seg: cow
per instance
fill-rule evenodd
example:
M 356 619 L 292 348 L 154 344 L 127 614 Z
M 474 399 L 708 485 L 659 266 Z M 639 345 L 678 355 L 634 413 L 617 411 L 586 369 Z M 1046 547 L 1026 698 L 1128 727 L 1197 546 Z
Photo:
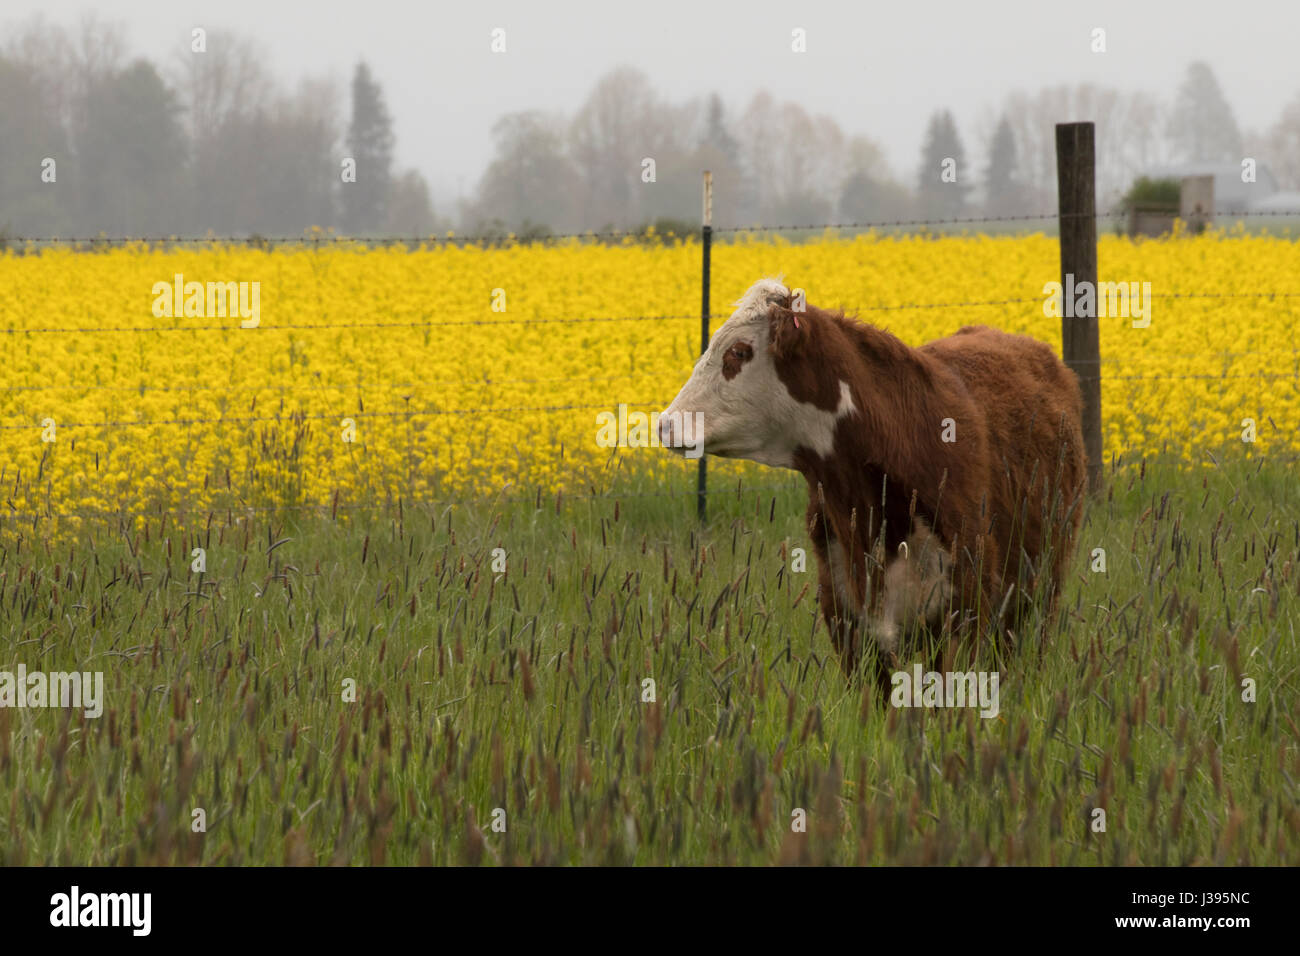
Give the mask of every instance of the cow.
M 1080 523 L 1087 468 L 1081 426 L 1082 402 L 1078 379 L 1043 342 L 982 326 L 966 326 L 949 336 L 912 348 L 884 329 L 808 304 L 778 279 L 762 279 L 751 286 L 716 332 L 674 401 L 659 417 L 660 444 L 680 452 L 687 444 L 708 453 L 802 472 L 808 486 L 807 528 L 818 560 L 818 601 L 842 669 L 851 678 L 868 655 L 875 659 L 881 681 L 901 650 L 899 636 L 912 628 L 948 637 L 948 651 L 998 635 L 1010 639 L 1035 603 L 1052 616 Z

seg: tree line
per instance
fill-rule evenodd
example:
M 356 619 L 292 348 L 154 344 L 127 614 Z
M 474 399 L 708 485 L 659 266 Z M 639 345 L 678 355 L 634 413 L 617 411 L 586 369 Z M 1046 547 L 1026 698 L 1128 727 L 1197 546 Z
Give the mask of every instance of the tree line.
M 501 115 L 492 128 L 492 154 L 472 193 L 436 218 L 430 189 L 420 172 L 394 168 L 395 129 L 379 83 L 365 63 L 357 64 L 347 87 L 330 78 L 304 78 L 289 90 L 266 70 L 267 56 L 248 38 L 213 35 L 200 54 L 192 50 L 163 65 L 130 55 L 119 29 L 92 20 L 70 30 L 37 20 L 10 32 L 0 46 L 0 236 L 297 235 L 316 228 L 354 235 L 422 236 L 454 226 L 463 232 L 536 234 L 637 228 L 656 221 L 692 228 L 700 221 L 700 170 L 715 173 L 715 225 L 730 226 L 1030 215 L 1056 208 L 1054 124 L 1084 118 L 1097 122 L 1099 204 L 1108 209 L 1136 176 L 1157 165 L 1187 161 L 1238 163 L 1247 155 L 1269 166 L 1282 187 L 1300 188 L 1300 94 L 1264 132 L 1242 133 L 1209 65 L 1191 63 L 1174 101 L 1087 84 L 1013 93 L 961 132 L 950 110 L 932 114 L 913 170 L 898 172 L 870 136 L 846 133 L 837 121 L 761 90 L 737 111 L 715 94 L 674 103 L 660 96 L 645 73 L 625 66 L 603 75 L 571 116 L 529 110 Z
M 72 30 L 33 21 L 10 33 L 0 48 L 0 236 L 298 235 L 307 230 L 333 228 L 349 234 L 425 235 L 437 228 L 430 191 L 421 173 L 393 169 L 394 128 L 379 84 L 365 62 L 356 66 L 346 95 L 330 78 L 303 78 L 292 91 L 283 89 L 264 67 L 269 58 L 247 37 L 214 35 L 194 38 L 203 47 L 162 66 L 130 55 L 119 29 L 91 20 Z
M 1188 162 L 1239 164 L 1247 155 L 1269 165 L 1282 186 L 1300 189 L 1300 93 L 1265 133 L 1243 135 L 1209 65 L 1197 61 L 1189 66 L 1174 102 L 1166 105 L 1150 94 L 1082 84 L 1008 94 L 999 110 L 977 119 L 974 132 L 983 157 L 974 159 L 950 110 L 937 110 L 929 119 L 917 163 L 911 173 L 891 169 L 879 144 L 867 136 L 846 134 L 835 120 L 759 91 L 738 114 L 731 114 L 717 95 L 675 104 L 659 98 L 644 72 L 624 67 L 604 75 L 572 117 L 528 110 L 502 116 L 493 129 L 494 154 L 473 198 L 462 206 L 462 220 L 481 232 L 508 227 L 528 234 L 546 227 L 559 231 L 620 228 L 662 220 L 698 224 L 702 169 L 714 171 L 714 225 L 800 224 L 1029 215 L 1051 212 L 1056 206 L 1055 124 L 1087 118 L 1097 123 L 1097 177 L 1100 208 L 1111 208 L 1136 177 L 1156 166 Z

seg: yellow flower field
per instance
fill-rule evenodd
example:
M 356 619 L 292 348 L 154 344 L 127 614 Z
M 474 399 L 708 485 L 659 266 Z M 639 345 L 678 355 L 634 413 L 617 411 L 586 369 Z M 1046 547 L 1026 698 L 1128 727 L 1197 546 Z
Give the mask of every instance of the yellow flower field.
M 598 246 L 573 243 L 542 246 L 394 248 L 284 246 L 267 251 L 228 246 L 0 255 L 0 470 L 6 515 L 278 504 L 421 500 L 560 489 L 583 493 L 611 486 L 611 461 L 684 479 L 686 465 L 658 449 L 598 448 L 596 414 L 624 402 L 642 411 L 662 409 L 688 375 L 699 346 L 699 244 Z M 1300 244 L 1285 239 L 1222 234 L 1136 243 L 1107 235 L 1099 241 L 1100 280 L 1152 283 L 1153 311 L 1148 329 L 1117 317 L 1100 320 L 1106 455 L 1170 452 L 1193 464 L 1221 455 L 1250 456 L 1300 448 Z M 782 274 L 817 306 L 842 306 L 916 344 L 978 322 L 1033 335 L 1060 348 L 1060 320 L 1043 314 L 1044 284 L 1058 278 L 1058 244 L 1048 237 L 840 238 L 829 235 L 803 243 L 745 238 L 713 248 L 713 311 L 722 313 L 760 275 Z M 248 329 L 236 317 L 156 317 L 154 286 L 178 275 L 188 282 L 259 282 L 260 322 Z M 1256 442 L 1241 441 L 1246 418 L 1256 421 Z M 354 441 L 345 441 L 345 418 L 354 422 Z M 1002 304 L 895 308 L 992 301 Z

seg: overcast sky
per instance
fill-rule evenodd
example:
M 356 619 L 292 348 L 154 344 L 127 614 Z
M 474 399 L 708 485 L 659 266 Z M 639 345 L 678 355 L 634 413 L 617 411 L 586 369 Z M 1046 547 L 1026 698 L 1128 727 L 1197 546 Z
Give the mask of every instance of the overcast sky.
M 435 206 L 449 212 L 457 194 L 471 192 L 490 155 L 490 128 L 500 113 L 537 107 L 573 113 L 601 74 L 618 65 L 638 66 L 673 101 L 717 91 L 734 113 L 760 88 L 833 116 L 847 132 L 866 134 L 881 144 L 894 171 L 910 181 L 928 116 L 937 108 L 952 108 L 970 154 L 981 158 L 980 124 L 1012 90 L 1086 82 L 1148 91 L 1171 101 L 1189 61 L 1202 58 L 1213 67 L 1243 131 L 1266 128 L 1300 91 L 1300 0 L 1231 3 L 1221 0 L 1095 0 L 1086 4 L 1041 0 L 913 0 L 878 2 L 651 0 L 639 3 L 563 0 L 429 2 L 384 0 L 0 0 L 0 27 L 36 14 L 71 25 L 89 10 L 124 26 L 134 52 L 166 65 L 188 49 L 193 26 L 243 31 L 263 43 L 275 73 L 288 82 L 306 74 L 334 74 L 343 85 L 360 57 L 373 66 L 395 119 L 398 164 L 420 168 L 433 187 Z M 497 26 L 507 30 L 507 53 L 490 53 L 490 32 Z M 807 30 L 807 53 L 791 53 L 791 30 Z M 1107 53 L 1090 52 L 1091 32 L 1105 28 Z

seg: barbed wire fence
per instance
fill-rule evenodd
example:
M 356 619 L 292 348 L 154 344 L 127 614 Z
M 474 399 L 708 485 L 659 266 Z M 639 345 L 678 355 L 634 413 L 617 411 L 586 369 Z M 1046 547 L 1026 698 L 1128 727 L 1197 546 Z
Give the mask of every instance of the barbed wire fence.
M 698 318 L 693 314 L 674 315 L 639 315 L 563 318 L 536 318 L 405 322 L 286 324 L 260 325 L 256 329 L 263 332 L 360 329 L 476 327 L 678 321 Z M 125 326 L 42 326 L 0 329 L 0 335 L 49 334 L 190 333 L 209 332 L 247 335 L 247 330 L 235 325 Z M 1038 295 L 985 300 L 961 300 L 941 302 L 859 305 L 845 304 L 836 306 L 851 315 L 864 313 L 974 308 L 1044 303 L 1044 296 Z M 1300 290 L 1270 290 L 1255 292 L 1211 292 L 1151 293 L 1152 298 L 1180 300 L 1248 298 L 1266 300 L 1300 298 Z M 542 379 L 498 380 L 470 379 L 436 383 L 404 383 L 409 384 L 503 384 L 509 381 L 557 381 L 570 379 Z M 57 386 L 0 386 L 0 391 L 29 388 L 39 390 Z M 729 312 L 710 312 L 709 319 L 727 319 Z M 150 386 L 120 386 L 128 391 Z M 1194 357 L 1201 357 L 1206 353 L 1182 353 Z M 1223 353 L 1243 355 L 1251 352 Z M 105 386 L 68 386 L 94 388 Z
M 1126 209 L 1097 214 L 1094 208 L 1070 208 L 1066 201 L 1053 213 L 714 228 L 711 223 L 711 177 L 706 176 L 703 224 L 700 235 L 702 251 L 701 351 L 708 346 L 711 320 L 729 316 L 710 310 L 711 255 L 713 234 L 756 235 L 791 232 L 864 233 L 886 229 L 1058 220 L 1062 241 L 1062 282 L 1068 272 L 1080 283 L 1089 276 L 1096 283 L 1096 228 L 1098 221 L 1127 215 Z M 627 231 L 585 232 L 520 238 L 509 234 L 433 237 L 258 236 L 194 237 L 0 237 L 0 246 L 68 246 L 88 250 L 138 244 L 161 246 L 188 244 L 319 247 L 323 245 L 495 245 L 646 241 L 647 234 Z M 364 502 L 340 501 L 337 489 L 332 503 L 228 504 L 165 508 L 168 513 L 273 512 L 349 513 L 501 502 L 532 502 L 538 507 L 553 495 L 539 490 L 527 495 L 485 494 L 472 497 L 401 498 Z M 534 317 L 485 320 L 428 320 L 403 322 L 258 324 L 259 332 L 327 330 L 565 325 L 685 321 L 697 318 L 694 313 L 643 315 Z M 135 428 L 276 424 L 340 419 L 342 413 L 310 413 L 300 410 L 264 415 L 60 422 L 61 427 L 130 429 Z M 504 385 L 633 381 L 638 372 L 610 376 L 499 379 L 491 376 L 434 382 L 311 382 L 313 389 L 329 391 L 431 387 L 496 388 Z M 408 409 L 397 411 L 349 411 L 347 418 L 406 419 L 509 414 L 555 414 L 611 409 L 607 403 Z M 239 324 L 195 325 L 112 326 L 55 325 L 0 329 L 0 335 L 61 334 L 249 334 Z M 1044 295 L 933 302 L 836 304 L 850 314 L 937 310 L 968 310 L 1044 304 Z M 625 492 L 615 489 L 554 493 L 557 509 L 561 500 L 696 498 L 700 520 L 707 518 L 706 458 L 701 455 L 695 491 Z M 1071 329 L 1062 318 L 1065 360 L 1078 374 L 1086 392 L 1090 381 L 1098 387 L 1095 416 L 1084 424 L 1090 441 L 1100 449 L 1100 368 L 1103 362 L 1122 364 L 1120 360 L 1069 348 Z M 182 392 L 229 391 L 230 385 L 165 385 L 143 382 L 131 385 L 69 384 L 21 384 L 0 386 L 0 393 L 63 391 Z M 68 517 L 106 519 L 146 515 L 128 508 L 22 511 L 11 505 L 0 512 L 6 519 L 36 521 Z M 1247 292 L 1212 291 L 1152 293 L 1152 298 L 1190 301 L 1231 299 L 1284 300 L 1300 298 L 1300 289 Z M 1106 375 L 1107 379 L 1136 381 L 1253 379 L 1300 382 L 1300 358 L 1292 373 L 1235 375 L 1224 374 Z M 1214 352 L 1160 353 L 1163 357 L 1196 359 L 1288 354 L 1271 349 Z M 740 478 L 734 493 L 797 491 L 798 482 L 747 484 Z M 1069 163 L 1091 199 L 1091 149 Z M 1072 234 L 1092 246 L 1091 265 L 1069 249 Z M 1232 212 L 1227 217 L 1256 216 L 1282 220 L 1289 214 L 1274 212 Z M 649 401 L 615 403 L 628 407 L 663 408 L 667 398 Z M 0 424 L 0 433 L 40 428 L 35 424 Z M 1100 471 L 1101 459 L 1089 459 Z M 279 386 L 282 402 L 287 387 Z
M 449 233 L 441 236 L 428 234 L 351 235 L 306 233 L 294 236 L 226 235 L 180 236 L 176 235 L 72 236 L 44 235 L 0 235 L 0 248 L 51 246 L 94 249 L 141 244 L 156 247 L 196 245 L 264 247 L 293 246 L 307 249 L 333 246 L 384 247 L 403 245 L 414 250 L 420 247 L 457 246 L 548 245 L 558 243 L 642 244 L 651 241 L 699 239 L 699 233 L 684 234 L 627 230 L 587 231 L 537 234 L 506 231 L 460 235 Z M 1123 220 L 1131 214 L 1127 207 L 1117 207 L 1104 212 L 1063 214 L 1060 210 L 1028 214 L 822 222 L 801 224 L 752 224 L 711 228 L 714 235 L 761 235 L 800 232 L 865 233 L 884 230 L 986 225 L 993 223 L 1032 222 L 1052 222 L 1079 217 L 1103 221 Z M 1223 219 L 1255 219 L 1288 223 L 1300 215 L 1296 212 L 1241 210 L 1218 214 Z
M 505 231 L 475 234 L 357 236 L 307 233 L 296 236 L 227 235 L 183 236 L 169 235 L 141 236 L 0 236 L 0 241 L 16 246 L 60 245 L 92 248 L 139 244 L 158 246 L 201 244 L 250 246 L 256 248 L 288 245 L 310 247 L 337 245 L 377 246 L 406 245 L 533 245 L 565 242 L 640 243 L 657 238 L 689 239 L 698 237 L 697 232 L 680 236 L 674 233 L 649 233 L 644 230 L 588 230 L 579 232 L 533 234 Z M 776 225 L 760 224 L 716 228 L 715 233 L 744 234 L 817 231 L 854 232 L 917 227 L 972 225 L 1005 222 L 1053 221 L 1059 218 L 1057 210 L 1048 213 L 918 219 L 904 219 Z M 1110 214 L 1115 217 L 1126 215 L 1126 211 L 1117 209 Z

